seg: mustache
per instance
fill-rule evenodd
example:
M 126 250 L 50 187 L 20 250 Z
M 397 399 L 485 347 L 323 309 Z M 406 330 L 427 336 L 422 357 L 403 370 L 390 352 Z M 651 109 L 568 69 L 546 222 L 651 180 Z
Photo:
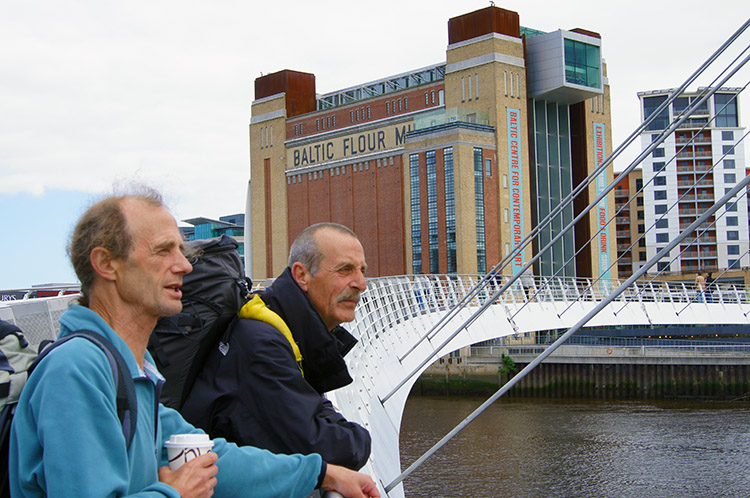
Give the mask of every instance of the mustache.
M 341 302 L 349 300 L 353 300 L 358 304 L 360 300 L 360 292 L 355 290 L 347 289 L 342 292 L 338 297 L 337 302 Z

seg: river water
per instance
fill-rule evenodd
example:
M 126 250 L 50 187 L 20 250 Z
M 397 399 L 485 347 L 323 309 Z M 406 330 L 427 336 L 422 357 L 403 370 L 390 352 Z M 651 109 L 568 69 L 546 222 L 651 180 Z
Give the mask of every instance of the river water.
M 566 400 L 527 400 L 501 399 L 404 480 L 406 498 L 501 498 L 600 497 L 645 498 L 750 497 L 750 404 L 707 402 L 629 402 Z M 407 403 L 401 430 L 401 466 L 405 469 L 485 400 L 476 398 L 410 397 Z

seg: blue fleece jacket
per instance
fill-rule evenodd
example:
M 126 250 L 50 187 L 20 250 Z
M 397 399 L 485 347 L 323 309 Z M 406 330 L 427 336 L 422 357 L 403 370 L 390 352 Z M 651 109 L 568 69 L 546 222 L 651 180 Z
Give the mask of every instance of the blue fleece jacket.
M 60 317 L 61 337 L 80 329 L 93 330 L 110 340 L 126 360 L 135 383 L 137 400 L 137 429 L 131 447 L 127 450 L 116 408 L 114 378 L 105 354 L 96 345 L 85 339 L 74 339 L 56 349 L 36 368 L 22 392 L 13 423 L 10 441 L 9 466 L 11 495 L 15 497 L 109 497 L 113 496 L 180 497 L 174 488 L 158 481 L 158 467 L 168 465 L 164 443 L 172 434 L 202 432 L 186 422 L 178 412 L 158 404 L 158 427 L 154 421 L 157 409 L 155 385 L 160 377 L 147 351 L 144 372 L 140 369 L 127 345 L 97 313 L 74 304 Z M 213 450 L 218 454 L 218 482 L 214 496 L 241 496 L 259 498 L 282 496 L 305 497 L 315 488 L 323 465 L 319 455 L 278 455 L 252 447 L 239 447 L 217 437 Z

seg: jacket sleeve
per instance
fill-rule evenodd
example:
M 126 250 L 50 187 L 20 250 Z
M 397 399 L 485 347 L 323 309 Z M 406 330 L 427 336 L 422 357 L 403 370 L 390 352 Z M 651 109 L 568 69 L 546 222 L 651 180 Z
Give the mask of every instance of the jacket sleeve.
M 86 341 L 70 341 L 40 363 L 23 392 L 12 427 L 9 460 L 11 494 L 18 497 L 37 496 L 43 491 L 47 497 L 127 496 L 179 498 L 179 494 L 171 487 L 158 481 L 155 471 L 151 477 L 142 476 L 147 484 L 140 490 L 131 490 L 130 463 L 116 409 L 113 375 L 104 355 L 96 346 Z M 71 349 L 75 354 L 61 354 L 65 348 Z
M 368 431 L 356 423 L 348 421 L 339 413 L 334 410 L 330 402 L 318 394 L 304 379 L 294 358 L 291 347 L 282 334 L 272 326 L 253 320 L 240 320 L 242 326 L 234 332 L 230 349 L 234 348 L 232 362 L 234 368 L 221 368 L 223 372 L 232 371 L 236 388 L 232 401 L 213 417 L 214 426 L 219 433 L 232 434 L 238 444 L 254 443 L 281 453 L 319 453 L 326 462 L 341 465 L 355 470 L 361 468 L 369 458 L 371 441 Z M 245 413 L 254 413 L 260 428 L 248 423 Z M 265 439 L 264 444 L 258 444 L 260 438 Z M 263 431 L 259 437 L 257 431 Z
M 213 450 L 219 455 L 218 465 L 217 485 L 214 491 L 216 496 L 250 496 L 254 498 L 271 498 L 281 496 L 307 496 L 315 489 L 323 466 L 320 455 L 281 455 L 249 446 L 240 447 L 221 438 L 215 438 Z M 186 422 L 179 413 L 160 404 L 159 409 L 160 422 L 165 440 L 172 434 L 199 433 L 204 432 Z M 163 448 L 161 465 L 168 465 L 166 449 Z

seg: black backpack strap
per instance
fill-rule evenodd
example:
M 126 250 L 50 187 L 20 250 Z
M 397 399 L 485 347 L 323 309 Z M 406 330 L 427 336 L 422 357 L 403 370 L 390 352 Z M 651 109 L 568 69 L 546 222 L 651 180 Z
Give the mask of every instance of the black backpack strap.
M 129 449 L 136 431 L 137 413 L 137 400 L 135 392 L 135 386 L 128 367 L 122 355 L 109 340 L 101 335 L 89 330 L 79 330 L 71 334 L 55 341 L 48 347 L 42 350 L 27 371 L 30 376 L 36 365 L 54 349 L 71 339 L 78 337 L 82 337 L 97 345 L 105 354 L 112 370 L 116 389 L 116 403 L 118 416 L 126 442 L 126 447 Z

